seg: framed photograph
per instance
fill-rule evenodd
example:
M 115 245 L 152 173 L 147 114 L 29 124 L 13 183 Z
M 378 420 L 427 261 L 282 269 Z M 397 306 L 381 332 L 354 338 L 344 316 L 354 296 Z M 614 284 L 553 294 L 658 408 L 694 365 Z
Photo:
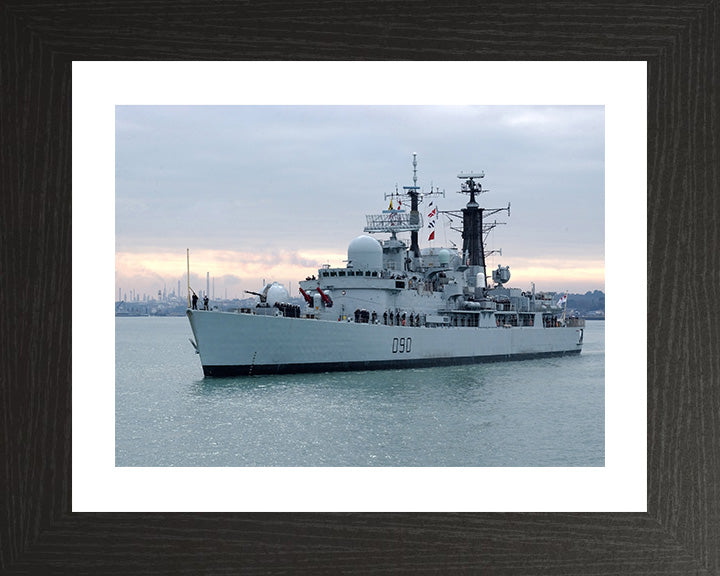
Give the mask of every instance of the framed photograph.
M 9 573 L 109 573 L 244 572 L 488 572 L 506 574 L 718 573 L 717 524 L 720 505 L 712 490 L 718 481 L 717 346 L 710 294 L 718 265 L 708 247 L 717 245 L 717 170 L 711 160 L 717 155 L 717 74 L 711 52 L 718 32 L 718 2 L 666 6 L 585 5 L 578 10 L 559 5 L 540 10 L 533 5 L 443 8 L 439 13 L 422 2 L 406 15 L 381 5 L 353 4 L 336 13 L 331 8 L 248 6 L 179 7 L 171 14 L 155 6 L 81 8 L 62 3 L 40 8 L 14 3 L 0 11 L 3 77 L 14 79 L 0 92 L 3 160 L 3 287 L 8 300 L 2 394 L 3 440 L 1 448 L 4 521 L 0 528 L 0 570 Z M 84 65 L 96 72 L 94 95 L 112 83 L 91 60 L 107 61 L 105 74 L 132 74 L 134 83 L 177 85 L 177 78 L 192 69 L 192 83 L 201 82 L 206 71 L 227 71 L 222 62 L 188 63 L 192 60 L 236 61 L 251 94 L 268 61 L 308 60 L 321 71 L 345 61 L 418 60 L 411 77 L 430 82 L 454 62 L 462 72 L 485 60 L 486 81 L 499 81 L 488 62 L 504 60 L 508 70 L 542 71 L 534 85 L 539 99 L 561 69 L 577 84 L 588 84 L 602 66 L 628 76 L 626 86 L 647 78 L 645 141 L 626 131 L 635 153 L 647 149 L 647 212 L 629 196 L 613 207 L 616 228 L 641 232 L 641 242 L 623 244 L 628 267 L 619 267 L 617 330 L 607 344 L 626 347 L 643 342 L 627 366 L 605 373 L 623 410 L 606 426 L 621 433 L 605 441 L 628 444 L 628 454 L 608 450 L 602 471 L 618 472 L 605 484 L 582 467 L 572 475 L 484 475 L 472 469 L 459 476 L 440 467 L 419 475 L 415 469 L 390 469 L 378 475 L 363 467 L 286 470 L 213 471 L 206 468 L 141 470 L 119 467 L 105 440 L 116 431 L 105 410 L 113 395 L 113 358 L 103 355 L 113 334 L 102 327 L 103 305 L 112 319 L 113 279 L 101 273 L 108 266 L 97 256 L 98 296 L 77 292 L 74 280 L 85 273 L 86 261 L 74 256 L 81 243 L 112 257 L 114 236 L 107 231 L 107 186 L 98 181 L 98 197 L 73 194 L 94 173 L 115 174 L 114 162 L 99 152 L 94 167 L 79 149 L 78 106 L 103 106 L 113 141 L 116 104 L 138 105 L 129 83 L 114 102 L 88 99 L 74 73 Z M 291 63 L 285 62 L 286 78 L 267 80 L 301 95 L 309 74 L 293 76 Z M 97 469 L 109 469 L 113 477 L 81 473 L 74 461 L 95 455 Z M 632 378 L 647 379 L 647 393 L 633 394 Z M 97 317 L 97 337 L 87 339 L 88 317 Z M 84 397 L 98 414 L 77 403 Z

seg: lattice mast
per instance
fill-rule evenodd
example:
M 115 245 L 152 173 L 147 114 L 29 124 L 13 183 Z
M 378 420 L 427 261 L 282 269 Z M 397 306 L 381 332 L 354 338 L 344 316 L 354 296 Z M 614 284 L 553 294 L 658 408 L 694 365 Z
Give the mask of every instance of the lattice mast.
M 410 197 L 411 205 L 410 218 L 410 222 L 419 225 L 417 229 L 411 231 L 411 238 L 410 253 L 416 258 L 420 258 L 419 237 L 418 231 L 422 227 L 422 223 L 419 211 L 419 200 L 420 196 L 425 197 L 444 196 L 444 192 L 439 192 L 431 187 L 430 192 L 420 193 L 420 187 L 417 186 L 417 153 L 413 152 L 413 186 L 403 186 L 404 193 Z
M 400 200 L 400 197 L 409 197 L 411 206 L 410 213 L 396 209 L 384 210 L 382 215 L 367 215 L 367 224 L 363 231 L 373 233 L 390 233 L 394 237 L 397 232 L 411 232 L 411 243 L 409 251 L 415 258 L 420 258 L 419 238 L 419 230 L 423 227 L 423 222 L 419 212 L 419 205 L 422 198 L 440 196 L 444 197 L 445 193 L 431 188 L 431 192 L 420 192 L 420 188 L 417 184 L 417 153 L 413 153 L 413 186 L 403 186 L 403 192 L 399 192 L 396 185 L 396 192 L 384 194 L 386 200 L 390 198 Z

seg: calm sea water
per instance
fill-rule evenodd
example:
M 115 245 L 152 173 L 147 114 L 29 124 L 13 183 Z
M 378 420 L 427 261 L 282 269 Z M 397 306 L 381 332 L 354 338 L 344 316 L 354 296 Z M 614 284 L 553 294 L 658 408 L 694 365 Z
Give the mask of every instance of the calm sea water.
M 581 356 L 423 369 L 204 379 L 199 359 L 188 340 L 192 335 L 187 318 L 144 317 L 140 318 L 116 318 L 116 466 L 604 466 L 604 321 L 588 321 L 585 332 L 585 344 Z

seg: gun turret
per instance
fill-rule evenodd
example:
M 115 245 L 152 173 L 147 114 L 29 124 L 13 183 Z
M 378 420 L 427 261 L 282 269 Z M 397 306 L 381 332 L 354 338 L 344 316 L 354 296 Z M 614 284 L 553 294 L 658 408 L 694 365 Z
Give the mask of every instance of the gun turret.
M 260 297 L 261 302 L 265 302 L 266 300 L 266 294 L 256 292 L 247 290 L 244 290 L 245 293 L 247 293 L 255 295 Z

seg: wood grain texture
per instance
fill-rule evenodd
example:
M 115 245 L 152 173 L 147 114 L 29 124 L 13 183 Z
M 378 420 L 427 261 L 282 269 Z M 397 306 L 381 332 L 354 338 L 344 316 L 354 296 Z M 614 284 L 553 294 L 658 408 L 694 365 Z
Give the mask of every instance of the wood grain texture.
M 720 317 L 716 291 L 720 284 L 720 100 L 720 1 L 450 2 L 405 1 L 214 1 L 201 4 L 187 1 L 13 2 L 0 4 L 0 293 L 5 304 L 0 325 L 0 571 L 4 574 L 178 574 L 403 573 L 719 575 L 720 569 Z M 71 514 L 71 61 L 85 60 L 198 59 L 325 59 L 648 60 L 648 514 Z

